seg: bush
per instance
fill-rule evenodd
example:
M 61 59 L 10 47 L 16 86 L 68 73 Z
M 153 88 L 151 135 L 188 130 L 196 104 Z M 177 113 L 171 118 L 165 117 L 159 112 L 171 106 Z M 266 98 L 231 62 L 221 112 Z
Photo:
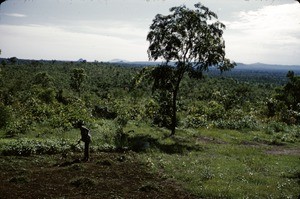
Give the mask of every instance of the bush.
M 44 101 L 44 102 L 49 104 L 54 102 L 56 95 L 55 91 L 51 88 L 46 88 L 48 89 L 41 90 L 39 94 L 38 95 L 41 100 Z
M 266 126 L 265 131 L 268 134 L 273 135 L 273 139 L 282 142 L 288 142 L 293 143 L 300 139 L 300 126 L 295 126 L 297 125 L 292 126 L 282 122 L 271 122 Z
M 41 87 L 47 88 L 53 86 L 54 79 L 46 72 L 40 72 L 38 73 L 34 76 L 34 77 L 32 81 L 33 84 L 43 86 Z
M 213 123 L 215 127 L 223 129 L 241 130 L 247 129 L 252 130 L 257 130 L 260 128 L 258 123 L 253 117 L 249 116 L 246 116 L 238 120 L 218 120 L 214 122 Z
M 186 128 L 192 128 L 207 127 L 208 125 L 208 123 L 206 115 L 197 115 L 191 116 L 189 114 L 183 122 L 183 126 Z
M 281 121 L 282 121 L 290 125 L 296 124 L 300 124 L 300 113 L 299 111 L 295 111 L 290 109 L 283 109 L 280 113 Z
M 56 154 L 64 152 L 71 151 L 71 144 L 68 142 L 64 140 L 52 140 L 42 141 L 26 139 L 21 139 L 17 140 L 13 140 L 8 143 L 4 144 L 1 149 L 2 155 L 11 156 L 27 156 L 39 154 Z
M 129 134 L 124 132 L 123 128 L 121 127 L 120 126 L 117 130 L 114 140 L 115 140 L 115 145 L 117 149 L 123 149 L 127 147 L 128 147 L 128 140 Z
M 115 119 L 117 117 L 117 113 L 111 110 L 107 107 L 103 107 L 96 105 L 93 110 L 92 112 L 94 117 L 108 119 Z
M 208 118 L 212 120 L 220 119 L 224 117 L 225 113 L 225 109 L 222 105 L 215 101 L 211 101 L 208 103 L 207 114 Z
M 0 128 L 2 128 L 6 126 L 10 123 L 11 119 L 11 115 L 10 110 L 6 107 L 4 105 L 0 104 Z
M 10 137 L 10 138 L 20 134 L 26 134 L 28 131 L 30 127 L 31 121 L 27 118 L 21 118 L 21 119 L 11 122 L 10 123 L 7 127 L 6 130 L 6 137 Z
M 287 125 L 285 123 L 279 122 L 270 122 L 267 127 L 266 129 L 266 133 L 271 134 L 277 133 L 280 132 L 285 132 L 287 128 Z

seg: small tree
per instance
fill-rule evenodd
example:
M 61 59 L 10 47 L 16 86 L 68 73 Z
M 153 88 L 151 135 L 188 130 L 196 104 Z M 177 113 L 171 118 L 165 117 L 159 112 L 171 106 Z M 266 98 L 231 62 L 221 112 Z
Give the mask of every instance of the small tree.
M 293 71 L 289 71 L 286 76 L 289 80 L 282 88 L 277 88 L 276 93 L 276 97 L 275 95 L 276 100 L 283 101 L 286 106 L 287 107 L 291 109 L 296 111 L 300 111 L 300 76 L 296 76 Z
M 18 62 L 18 58 L 16 57 L 12 57 L 8 59 L 11 64 L 17 64 Z
M 284 86 L 284 95 L 286 99 L 286 103 L 294 110 L 300 111 L 299 109 L 300 107 L 300 76 L 296 76 L 293 71 L 289 71 L 287 74 L 287 78 L 289 78 L 289 82 Z
M 171 97 L 172 109 L 170 114 L 171 118 L 171 135 L 175 135 L 176 119 L 176 115 L 177 109 L 176 104 L 180 83 L 186 73 L 188 73 L 190 77 L 198 78 L 202 78 L 203 71 L 207 71 L 209 67 L 216 67 L 222 72 L 233 68 L 235 64 L 231 63 L 229 59 L 225 58 L 225 43 L 222 37 L 225 25 L 218 21 L 217 20 L 217 15 L 206 7 L 199 3 L 195 5 L 195 10 L 190 9 L 185 6 L 174 7 L 170 9 L 171 14 L 165 16 L 160 14 L 156 15 L 150 28 L 150 31 L 147 36 L 147 39 L 150 43 L 148 50 L 149 59 L 152 60 L 163 59 L 165 63 L 153 69 L 150 76 L 154 80 L 153 89 L 155 90 L 159 89 L 164 91 L 171 92 Z M 169 62 L 174 62 L 176 66 L 170 66 Z
M 71 88 L 79 94 L 79 96 L 81 96 L 81 92 L 83 88 L 83 84 L 87 76 L 84 69 L 82 68 L 76 68 L 74 69 L 73 69 L 71 78 L 71 82 L 70 84 Z
M 276 88 L 274 97 L 269 99 L 266 104 L 267 106 L 267 116 L 269 117 L 273 117 L 275 116 L 282 121 L 288 124 L 300 124 L 300 76 L 296 76 L 293 71 L 289 71 L 286 76 L 290 80 L 284 86 Z
M 6 126 L 10 123 L 11 119 L 11 114 L 8 108 L 1 103 L 0 104 L 0 129 Z
M 35 75 L 33 80 L 33 84 L 36 84 L 41 86 L 45 88 L 52 87 L 54 83 L 53 84 L 54 80 L 52 76 L 51 76 L 46 72 L 40 72 Z

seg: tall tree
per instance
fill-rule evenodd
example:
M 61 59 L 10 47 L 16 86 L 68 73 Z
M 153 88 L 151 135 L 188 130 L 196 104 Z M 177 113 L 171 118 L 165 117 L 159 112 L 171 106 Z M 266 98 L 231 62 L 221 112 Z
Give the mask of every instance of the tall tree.
M 18 62 L 18 58 L 16 57 L 12 57 L 8 59 L 11 64 L 17 64 Z
M 288 107 L 295 111 L 300 111 L 300 76 L 296 76 L 293 71 L 289 71 L 286 76 L 289 80 L 289 81 L 283 88 L 283 92 L 277 96 L 279 100 L 280 100 L 284 101 L 287 106 Z
M 171 14 L 165 16 L 160 14 L 156 15 L 150 28 L 147 39 L 150 43 L 148 50 L 149 59 L 155 60 L 162 59 L 164 62 L 160 66 L 153 69 L 151 77 L 154 79 L 153 90 L 158 89 L 167 91 L 172 93 L 171 96 L 172 109 L 170 114 L 171 118 L 171 135 L 175 135 L 176 121 L 176 116 L 177 108 L 176 104 L 180 83 L 185 74 L 188 73 L 190 77 L 201 78 L 203 72 L 208 70 L 209 67 L 216 67 L 222 72 L 233 68 L 235 64 L 231 63 L 229 59 L 225 58 L 225 43 L 222 37 L 225 25 L 217 20 L 218 19 L 217 15 L 206 7 L 199 3 L 195 5 L 195 9 L 190 9 L 183 5 L 178 7 L 174 7 L 170 9 Z M 174 62 L 175 66 L 169 65 L 170 62 Z
M 83 84 L 87 76 L 85 70 L 82 68 L 76 68 L 74 69 L 73 69 L 71 78 L 71 82 L 70 84 L 71 88 L 79 94 L 79 98 L 81 96 L 81 92 L 83 88 Z

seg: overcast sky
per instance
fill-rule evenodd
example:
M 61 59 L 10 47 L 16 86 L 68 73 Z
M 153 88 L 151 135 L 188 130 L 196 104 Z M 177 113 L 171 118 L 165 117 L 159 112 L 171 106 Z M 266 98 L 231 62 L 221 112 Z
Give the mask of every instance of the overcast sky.
M 0 5 L 0 48 L 2 52 L 1 57 L 14 57 L 29 59 L 68 60 L 77 60 L 81 58 L 91 61 L 109 61 L 113 59 L 121 59 L 131 61 L 148 61 L 147 50 L 149 43 L 145 40 L 155 14 L 169 14 L 169 7 L 178 6 L 184 4 L 191 8 L 200 0 L 65 0 L 8 0 Z M 300 4 L 293 0 L 204 0 L 200 2 L 218 14 L 220 22 L 225 23 L 226 27 L 224 38 L 226 42 L 226 49 L 227 57 L 237 62 L 250 63 L 261 62 L 271 64 L 279 64 L 300 65 Z

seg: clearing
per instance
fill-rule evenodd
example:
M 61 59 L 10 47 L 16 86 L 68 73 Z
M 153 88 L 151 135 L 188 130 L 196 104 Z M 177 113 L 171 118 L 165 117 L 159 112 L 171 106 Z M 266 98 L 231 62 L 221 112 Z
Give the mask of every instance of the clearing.
M 108 153 L 101 152 L 97 153 L 93 153 L 89 162 L 79 162 L 80 154 L 70 154 L 67 158 L 63 158 L 59 155 L 55 155 L 49 156 L 45 155 L 41 156 L 19 157 L 11 156 L 0 156 L 0 179 L 1 183 L 0 188 L 0 198 L 180 198 L 197 198 L 186 191 L 175 181 L 147 172 L 146 166 L 138 161 L 135 153 L 130 152 L 126 153 Z

